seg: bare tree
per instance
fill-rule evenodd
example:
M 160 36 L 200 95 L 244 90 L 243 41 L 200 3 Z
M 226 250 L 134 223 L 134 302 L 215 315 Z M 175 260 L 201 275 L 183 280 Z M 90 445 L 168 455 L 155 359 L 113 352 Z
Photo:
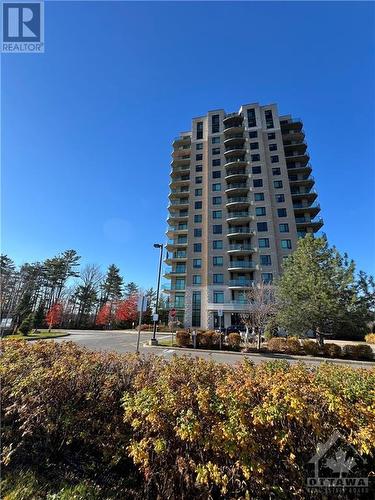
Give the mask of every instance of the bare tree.
M 275 287 L 271 284 L 263 282 L 255 283 L 246 294 L 247 303 L 245 312 L 241 314 L 242 321 L 250 328 L 254 331 L 257 336 L 257 349 L 259 350 L 261 346 L 261 336 L 264 331 L 265 327 L 268 322 L 277 312 L 278 308 L 275 293 Z

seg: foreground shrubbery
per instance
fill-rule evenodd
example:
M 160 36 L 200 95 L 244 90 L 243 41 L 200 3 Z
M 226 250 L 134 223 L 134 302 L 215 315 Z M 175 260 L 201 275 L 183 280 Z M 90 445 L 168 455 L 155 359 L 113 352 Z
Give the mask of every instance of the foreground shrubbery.
M 5 499 L 10 490 L 18 494 L 10 498 L 46 498 L 46 492 L 59 493 L 55 498 L 220 498 L 268 498 L 270 494 L 280 498 L 305 498 L 305 465 L 314 453 L 318 441 L 325 441 L 336 428 L 361 452 L 372 456 L 375 451 L 375 370 L 355 370 L 348 367 L 325 365 L 311 371 L 304 365 L 289 366 L 286 362 L 271 362 L 254 367 L 249 362 L 233 367 L 191 358 L 175 358 L 168 362 L 162 359 L 89 352 L 71 343 L 59 344 L 48 343 L 4 342 L 2 371 L 3 385 L 3 430 Z M 20 478 L 27 482 L 27 488 L 18 487 Z
M 366 342 L 371 344 L 375 344 L 375 333 L 371 333 L 365 336 L 365 340 Z

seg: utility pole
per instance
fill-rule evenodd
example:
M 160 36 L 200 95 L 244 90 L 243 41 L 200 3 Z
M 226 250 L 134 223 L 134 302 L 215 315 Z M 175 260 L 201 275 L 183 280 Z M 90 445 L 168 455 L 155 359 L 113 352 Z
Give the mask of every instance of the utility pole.
M 150 341 L 150 345 L 158 345 L 158 342 L 156 338 L 156 331 L 158 320 L 158 309 L 159 297 L 160 285 L 161 273 L 162 261 L 164 245 L 163 244 L 155 243 L 153 246 L 160 249 L 159 265 L 158 270 L 156 300 L 153 329 L 153 335 Z

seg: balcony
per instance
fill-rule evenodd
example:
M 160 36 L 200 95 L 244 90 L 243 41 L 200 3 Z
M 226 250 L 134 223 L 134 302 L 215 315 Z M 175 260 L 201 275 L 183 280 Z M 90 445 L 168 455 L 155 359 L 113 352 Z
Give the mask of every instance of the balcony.
M 170 212 L 170 213 L 167 219 L 168 224 L 173 223 L 171 222 L 187 221 L 188 219 L 188 214 L 181 214 L 177 212 Z
M 228 147 L 227 147 L 224 152 L 225 157 L 227 158 L 232 156 L 235 157 L 241 156 L 242 158 L 246 153 L 246 149 L 245 149 L 241 146 L 236 147 L 233 145 Z
M 311 187 L 310 188 L 315 184 L 315 180 L 313 176 L 304 176 L 301 178 L 293 179 L 289 178 L 289 182 L 291 186 L 291 187 L 298 186 L 302 186 L 306 185 Z
M 242 196 L 238 196 L 236 197 L 228 197 L 226 204 L 227 209 L 228 208 L 232 208 L 237 207 L 237 208 L 250 206 L 251 203 L 247 197 Z
M 225 168 L 242 167 L 246 167 L 247 163 L 245 156 L 238 157 L 232 156 L 227 158 L 226 159 Z
M 282 130 L 282 138 L 285 145 L 285 142 L 293 141 L 302 142 L 304 141 L 305 135 L 303 129 L 299 130 L 293 129 L 289 130 Z
M 167 228 L 166 235 L 169 237 L 173 237 L 174 235 L 183 234 L 187 234 L 188 230 L 187 224 L 184 224 L 183 227 L 175 226 L 170 226 Z
M 170 278 L 180 276 L 185 276 L 187 273 L 186 268 L 182 270 L 170 269 L 166 269 L 163 275 L 166 278 Z
M 176 240 L 169 240 L 166 245 L 167 250 L 169 251 L 173 251 L 174 249 L 185 248 L 187 247 L 187 237 L 186 240 L 182 241 Z
M 183 198 L 181 199 L 172 200 L 168 207 L 168 209 L 172 207 L 178 207 L 180 208 L 185 207 L 183 208 L 188 207 L 189 203 L 189 199 L 187 198 Z
M 234 149 L 241 148 L 243 145 L 245 141 L 245 136 L 244 138 L 243 133 L 236 133 L 238 134 L 233 134 L 223 141 L 224 146 L 229 149 Z
M 300 191 L 293 191 L 291 192 L 292 198 L 293 201 L 297 199 L 299 199 L 303 198 L 312 201 L 314 201 L 317 197 L 318 196 L 315 190 L 303 189 L 298 190 Z
M 172 162 L 171 163 L 172 167 L 175 167 L 183 165 L 189 165 L 190 163 L 190 155 L 181 155 L 181 156 L 173 158 Z
M 243 125 L 243 116 L 237 113 L 231 113 L 226 115 L 227 116 L 223 119 L 224 129 L 226 130 L 230 129 L 234 127 L 242 127 Z
M 188 185 L 190 182 L 190 176 L 188 175 L 186 176 L 182 176 L 175 178 L 172 179 L 169 185 L 172 189 L 173 186 Z
M 286 120 L 280 120 L 280 124 L 282 133 L 283 133 L 284 135 L 285 131 L 294 130 L 301 131 L 303 126 L 302 120 L 299 118 L 290 118 Z
M 294 152 L 294 154 L 288 154 L 288 156 L 285 152 L 285 157 L 287 165 L 287 168 L 289 168 L 289 164 L 297 162 L 301 164 L 301 166 L 303 166 L 307 165 L 310 159 L 310 158 L 307 152 L 306 153 L 302 153 Z
M 173 142 L 173 147 L 175 147 L 179 145 L 188 144 L 186 143 L 191 143 L 191 136 L 189 135 L 181 135 L 183 136 L 177 137 L 175 138 Z
M 234 226 L 228 228 L 227 236 L 230 237 L 239 237 L 237 236 L 243 237 L 243 235 L 251 235 L 255 232 L 248 227 Z
M 285 156 L 290 156 L 290 153 L 294 153 L 294 151 L 298 151 L 300 153 L 305 153 L 305 152 L 307 148 L 307 144 L 305 141 L 301 140 L 300 142 L 296 141 L 284 141 L 283 143 L 285 154 Z
M 315 217 L 320 211 L 321 209 L 320 204 L 315 202 L 316 203 L 309 204 L 297 203 L 293 203 L 293 207 L 294 211 L 296 217 L 302 216 L 302 214 L 307 213 L 309 213 L 311 218 Z
M 251 287 L 254 283 L 254 280 L 242 279 L 232 279 L 234 280 L 229 280 L 228 285 L 229 288 L 233 288 L 242 289 Z
M 186 166 L 175 167 L 171 170 L 170 175 L 171 177 L 175 177 L 182 173 L 187 173 L 187 175 L 190 171 L 190 165 L 188 165 Z
M 247 183 L 245 182 L 240 182 L 238 183 L 228 183 L 227 190 L 226 188 L 225 193 L 229 194 L 233 194 L 237 192 L 247 192 L 249 189 L 249 187 Z
M 302 173 L 308 175 L 311 173 L 312 169 L 311 165 L 309 163 L 305 164 L 301 164 L 292 162 L 287 164 L 288 173 L 292 172 L 294 174 Z
M 319 231 L 324 224 L 323 218 L 319 218 L 315 220 L 307 217 L 296 217 L 296 221 L 297 231 L 305 230 L 308 228 L 312 228 L 313 232 L 315 232 Z
M 175 251 L 177 252 L 172 252 L 167 254 L 167 256 L 164 261 L 167 265 L 173 265 L 173 263 L 184 262 L 186 261 L 187 257 L 187 252 L 185 251 Z
M 228 266 L 228 270 L 232 271 L 241 270 L 252 270 L 256 269 L 256 265 L 254 262 L 250 261 L 233 260 L 229 262 Z
M 225 180 L 228 182 L 238 180 L 247 179 L 249 174 L 246 168 L 233 168 L 228 171 L 226 177 L 225 175 Z
M 186 287 L 186 285 L 185 284 L 181 285 L 167 284 L 162 284 L 161 288 L 165 293 L 174 292 L 184 292 Z
M 246 311 L 247 307 L 247 303 L 240 301 L 235 300 L 231 300 L 223 303 L 208 303 L 207 307 L 209 311 L 217 311 L 221 310 L 225 312 L 236 312 L 240 313 Z
M 226 221 L 227 220 L 229 222 L 233 222 L 237 221 L 241 223 L 249 221 L 253 219 L 254 217 L 247 211 L 234 211 L 232 212 L 228 212 Z
M 228 253 L 237 255 L 248 254 L 254 253 L 256 250 L 249 244 L 239 243 L 237 244 L 230 244 L 228 249 Z

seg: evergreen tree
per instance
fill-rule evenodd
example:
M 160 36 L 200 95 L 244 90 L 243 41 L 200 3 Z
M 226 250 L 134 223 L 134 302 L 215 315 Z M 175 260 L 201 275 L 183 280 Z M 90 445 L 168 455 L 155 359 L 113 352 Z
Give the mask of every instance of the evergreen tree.
M 123 283 L 123 279 L 120 275 L 120 269 L 113 264 L 111 264 L 108 269 L 105 279 L 101 286 L 102 290 L 102 303 L 111 302 L 118 300 L 122 297 L 123 289 L 122 291 Z
M 124 288 L 124 294 L 125 298 L 128 298 L 136 295 L 140 292 L 139 291 L 137 284 L 133 282 L 130 282 L 126 284 Z
M 19 328 L 19 331 L 24 335 L 28 335 L 34 326 L 34 317 L 33 313 L 30 313 L 22 322 Z

